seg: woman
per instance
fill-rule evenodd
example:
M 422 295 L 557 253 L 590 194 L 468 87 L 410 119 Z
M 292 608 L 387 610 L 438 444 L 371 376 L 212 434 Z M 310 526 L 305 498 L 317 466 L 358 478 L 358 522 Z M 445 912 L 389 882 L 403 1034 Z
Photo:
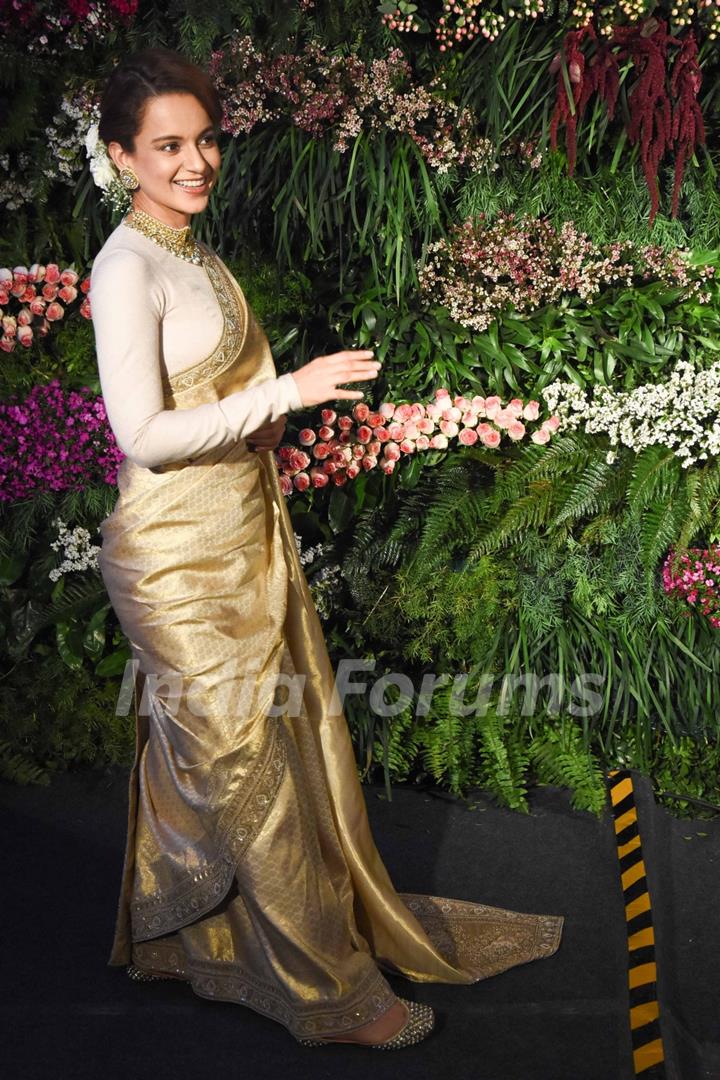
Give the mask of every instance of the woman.
M 471 982 L 557 951 L 563 916 L 524 914 L 462 901 L 396 892 L 372 840 L 347 724 L 333 694 L 334 678 L 319 623 L 300 563 L 273 456 L 289 411 L 364 395 L 337 386 L 374 378 L 379 366 L 369 351 L 345 351 L 322 357 L 277 378 L 268 342 L 239 286 L 218 256 L 190 235 L 190 218 L 204 209 L 221 167 L 216 136 L 223 110 L 208 76 L 178 53 L 152 48 L 130 57 L 111 73 L 102 99 L 99 132 L 123 181 L 133 190 L 132 207 L 94 259 L 90 293 L 100 379 L 110 424 L 124 453 L 116 508 L 102 523 L 101 573 L 135 660 L 136 755 L 130 777 L 127 846 L 110 965 L 127 965 L 134 977 L 182 977 L 200 996 L 240 1002 L 279 1021 L 303 1044 L 338 1041 L 390 1048 L 415 1042 L 429 1034 L 435 1020 L 431 1007 L 396 997 L 382 970 L 419 982 Z M 283 681 L 303 684 L 296 708 L 280 711 L 272 689 Z

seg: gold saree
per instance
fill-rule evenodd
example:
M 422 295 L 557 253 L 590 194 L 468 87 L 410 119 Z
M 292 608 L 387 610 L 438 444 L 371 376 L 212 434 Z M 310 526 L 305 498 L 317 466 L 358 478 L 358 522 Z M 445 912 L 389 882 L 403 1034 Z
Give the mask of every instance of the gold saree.
M 563 916 L 515 912 L 455 899 L 396 892 L 373 841 L 347 724 L 334 693 L 334 677 L 320 624 L 298 556 L 293 529 L 271 452 L 250 452 L 244 439 L 198 458 L 149 469 L 124 459 L 118 476 L 119 496 L 114 511 L 102 523 L 101 573 L 136 662 L 135 705 L 138 738 L 130 778 L 126 850 L 110 965 L 135 964 L 186 979 L 200 996 L 242 1003 L 282 1023 L 297 1038 L 338 1034 L 377 1018 L 397 1000 L 382 970 L 419 982 L 471 983 L 523 963 L 552 955 L 560 944 Z M 267 340 L 240 288 L 219 258 L 206 249 L 206 267 L 224 315 L 223 338 L 209 357 L 165 381 L 166 408 L 187 409 L 277 375 Z M 299 674 L 305 681 L 298 708 L 281 710 L 274 682 Z

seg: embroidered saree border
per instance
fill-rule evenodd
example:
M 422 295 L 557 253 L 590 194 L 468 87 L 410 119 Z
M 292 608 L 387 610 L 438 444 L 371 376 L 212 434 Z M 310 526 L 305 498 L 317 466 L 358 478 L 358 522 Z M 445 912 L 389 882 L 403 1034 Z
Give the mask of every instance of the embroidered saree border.
M 336 1035 L 376 1020 L 395 1003 L 396 996 L 380 970 L 370 970 L 351 995 L 335 1008 L 328 1006 L 327 1002 L 290 1005 L 276 984 L 270 984 L 246 971 L 240 964 L 199 962 L 188 959 L 181 943 L 158 941 L 133 945 L 133 962 L 148 970 L 160 973 L 170 973 L 189 982 L 194 992 L 205 998 L 238 1002 L 285 1025 L 292 1034 L 301 1039 L 313 1035 Z
M 132 933 L 134 941 L 142 941 L 171 932 L 194 921 L 214 908 L 226 894 L 234 878 L 235 866 L 260 831 L 272 807 L 283 776 L 287 757 L 284 730 L 280 724 L 270 724 L 261 759 L 257 764 L 255 776 L 243 791 L 243 798 L 230 803 L 219 818 L 219 856 L 203 870 L 194 875 L 192 879 L 160 894 L 132 903 Z
M 206 257 L 204 265 L 218 300 L 223 317 L 223 329 L 218 344 L 209 356 L 187 368 L 170 376 L 163 375 L 163 388 L 166 394 L 173 395 L 192 389 L 218 376 L 230 367 L 243 347 L 247 331 L 248 319 L 247 303 L 241 291 L 230 277 L 215 253 L 204 247 Z

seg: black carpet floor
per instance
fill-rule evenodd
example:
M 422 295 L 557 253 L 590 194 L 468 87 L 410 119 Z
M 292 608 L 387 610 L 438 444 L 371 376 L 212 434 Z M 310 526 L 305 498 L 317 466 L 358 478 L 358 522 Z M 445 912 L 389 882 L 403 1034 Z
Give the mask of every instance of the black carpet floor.
M 628 1080 L 635 1076 L 629 1016 L 627 926 L 610 806 L 602 820 L 571 808 L 568 792 L 548 786 L 531 793 L 529 816 L 501 808 L 479 792 L 473 809 L 442 794 L 395 786 L 389 802 L 381 784 L 364 787 L 374 837 L 397 889 L 460 898 L 523 911 L 565 914 L 564 938 L 557 954 L 469 986 L 414 983 L 396 975 L 388 978 L 397 994 L 434 1005 L 440 1030 L 423 1044 L 384 1053 L 355 1046 L 301 1047 L 280 1025 L 242 1006 L 200 998 L 183 982 L 133 983 L 121 969 L 108 966 L 125 839 L 127 774 L 121 770 L 64 773 L 45 788 L 0 784 L 6 865 L 3 893 L 3 1035 L 0 1068 L 5 1080 L 221 1080 L 279 1078 L 421 1078 L 450 1075 L 455 1080 Z M 678 821 L 656 804 L 647 780 L 633 774 L 655 928 L 664 1064 L 639 1075 L 654 1080 L 720 1080 L 720 821 Z

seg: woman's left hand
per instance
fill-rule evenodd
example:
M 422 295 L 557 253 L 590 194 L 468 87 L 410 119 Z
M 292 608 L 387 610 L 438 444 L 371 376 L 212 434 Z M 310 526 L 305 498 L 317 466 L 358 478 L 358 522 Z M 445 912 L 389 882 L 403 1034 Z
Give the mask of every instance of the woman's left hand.
M 269 422 L 257 429 L 246 437 L 246 443 L 250 451 L 260 450 L 274 450 L 281 441 L 285 430 L 286 422 L 286 417 L 284 413 L 275 422 Z

